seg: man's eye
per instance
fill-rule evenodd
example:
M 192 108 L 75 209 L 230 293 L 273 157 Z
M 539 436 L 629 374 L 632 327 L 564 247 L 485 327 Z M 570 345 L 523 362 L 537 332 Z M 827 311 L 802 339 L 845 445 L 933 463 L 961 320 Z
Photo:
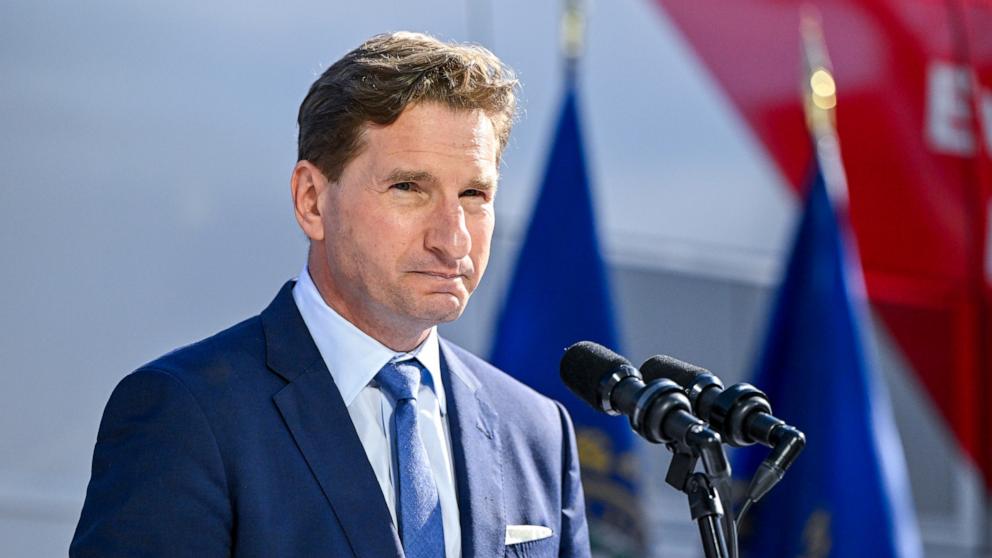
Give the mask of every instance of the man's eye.
M 393 184 L 390 188 L 396 189 L 402 191 L 416 191 L 416 184 L 409 182 L 400 182 L 402 183 Z
M 486 193 L 484 191 L 476 189 L 470 189 L 463 191 L 461 195 L 465 197 L 480 197 L 484 199 L 486 197 Z

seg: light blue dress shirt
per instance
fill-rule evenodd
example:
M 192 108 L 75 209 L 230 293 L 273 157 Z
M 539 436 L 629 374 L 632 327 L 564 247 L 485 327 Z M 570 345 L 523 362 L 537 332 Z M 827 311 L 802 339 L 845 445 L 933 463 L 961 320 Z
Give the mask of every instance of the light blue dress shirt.
M 304 267 L 293 290 L 293 297 L 302 317 L 340 392 L 382 491 L 394 524 L 397 525 L 395 491 L 398 480 L 392 457 L 389 425 L 392 417 L 392 403 L 379 389 L 370 384 L 380 369 L 390 361 L 417 358 L 429 372 L 433 386 L 421 384 L 417 402 L 420 431 L 432 468 L 441 506 L 447 558 L 461 558 L 461 535 L 452 462 L 450 436 L 447 425 L 445 392 L 441 377 L 439 345 L 436 328 L 432 328 L 427 339 L 410 353 L 398 353 L 383 345 L 346 320 L 325 302 L 311 279 L 308 268 Z

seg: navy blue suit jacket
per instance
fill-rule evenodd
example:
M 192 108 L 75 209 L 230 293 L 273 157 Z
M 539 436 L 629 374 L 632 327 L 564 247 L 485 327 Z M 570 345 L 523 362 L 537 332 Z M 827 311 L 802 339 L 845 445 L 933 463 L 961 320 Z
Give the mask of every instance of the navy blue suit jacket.
M 264 312 L 212 337 L 169 354 L 141 368 L 121 381 L 107 404 L 96 442 L 90 484 L 70 551 L 71 556 L 127 556 L 350 557 L 375 558 L 402 557 L 403 551 L 379 486 L 341 396 L 298 311 L 288 282 Z M 565 409 L 457 346 L 441 340 L 442 376 L 448 395 L 449 420 L 464 557 L 535 556 L 588 556 L 590 552 L 574 435 Z M 506 525 L 542 525 L 552 529 L 552 538 L 508 546 L 504 544 Z M 474 381 L 463 381 L 453 370 Z

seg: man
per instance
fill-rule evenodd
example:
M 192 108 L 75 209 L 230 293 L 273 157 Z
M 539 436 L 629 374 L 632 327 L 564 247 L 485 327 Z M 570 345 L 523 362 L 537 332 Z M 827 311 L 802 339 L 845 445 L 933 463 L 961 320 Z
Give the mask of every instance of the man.
M 588 537 L 572 426 L 564 408 L 526 388 L 473 355 L 437 337 L 436 324 L 457 319 L 486 269 L 492 232 L 499 159 L 514 117 L 516 80 L 494 55 L 479 47 L 447 44 L 420 34 L 398 33 L 374 37 L 330 67 L 312 86 L 299 111 L 299 158 L 290 181 L 296 219 L 311 242 L 305 269 L 260 314 L 210 338 L 161 357 L 125 378 L 110 397 L 98 435 L 88 493 L 70 551 L 72 556 L 419 556 L 589 556 Z

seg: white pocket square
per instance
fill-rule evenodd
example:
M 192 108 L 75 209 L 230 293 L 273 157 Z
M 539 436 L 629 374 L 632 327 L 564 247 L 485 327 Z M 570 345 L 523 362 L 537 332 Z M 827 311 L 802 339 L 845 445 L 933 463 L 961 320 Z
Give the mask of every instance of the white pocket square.
M 505 545 L 509 545 L 523 543 L 544 539 L 552 536 L 552 531 L 549 527 L 530 525 L 508 525 L 506 528 Z

